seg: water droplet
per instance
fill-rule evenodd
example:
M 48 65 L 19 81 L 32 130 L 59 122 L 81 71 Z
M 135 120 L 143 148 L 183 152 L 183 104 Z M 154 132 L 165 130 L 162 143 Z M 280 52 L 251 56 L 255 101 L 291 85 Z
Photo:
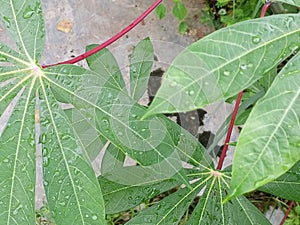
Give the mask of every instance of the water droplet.
M 99 218 L 95 215 L 93 215 L 92 218 L 92 220 L 97 220 Z
M 8 163 L 10 161 L 8 160 L 10 159 L 7 158 L 3 159 L 4 164 L 5 163 Z
M 252 42 L 255 44 L 257 44 L 261 42 L 261 37 L 259 36 L 256 36 L 252 37 Z
M 3 20 L 7 28 L 10 28 L 11 24 L 11 22 L 9 18 L 5 16 L 4 15 Z
M 29 7 L 31 6 L 27 6 L 27 7 L 23 13 L 23 17 L 24 19 L 28 19 L 28 18 L 32 17 L 32 15 L 36 12 L 34 10 Z
M 226 70 L 222 73 L 226 76 L 229 76 L 230 74 L 230 72 Z
M 190 92 L 189 90 L 189 95 L 194 95 L 195 92 L 192 90 Z
M 19 204 L 13 212 L 13 215 L 17 215 L 20 209 L 23 207 L 22 204 Z
M 64 202 L 60 202 L 59 205 L 64 206 L 67 204 Z
M 43 157 L 43 166 L 46 167 L 49 165 L 50 159 L 49 157 Z
M 79 174 L 80 171 L 76 168 L 74 169 L 74 173 L 75 175 Z
M 245 70 L 249 67 L 245 64 L 243 64 L 239 67 L 243 70 Z
M 42 155 L 43 157 L 47 156 L 49 152 L 48 148 L 44 147 L 42 150 Z
M 39 143 L 44 144 L 46 143 L 46 135 L 47 134 L 43 133 L 40 135 L 39 142 Z
M 7 62 L 8 61 L 7 57 L 6 57 L 2 55 L 0 55 L 0 62 Z
M 48 186 L 49 183 L 46 181 L 43 182 L 44 186 Z
M 289 28 L 290 27 L 292 22 L 294 21 L 294 17 L 292 16 L 288 16 L 285 21 L 287 27 Z
M 177 83 L 176 82 L 172 82 L 170 85 L 170 87 L 176 87 L 177 85 Z
M 205 85 L 209 85 L 209 82 L 204 82 Z

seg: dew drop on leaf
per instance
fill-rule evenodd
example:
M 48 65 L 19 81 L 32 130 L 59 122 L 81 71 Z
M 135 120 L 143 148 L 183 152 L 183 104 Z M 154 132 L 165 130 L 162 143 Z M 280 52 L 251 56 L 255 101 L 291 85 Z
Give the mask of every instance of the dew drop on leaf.
M 172 82 L 170 85 L 170 87 L 176 87 L 177 85 L 177 83 L 176 82 Z
M 8 160 L 10 159 L 7 158 L 3 159 L 4 164 L 5 163 L 8 163 L 10 161 Z
M 261 42 L 261 37 L 259 36 L 255 36 L 253 37 L 252 38 L 252 43 L 257 44 Z
M 49 161 L 50 161 L 49 157 L 43 157 L 43 166 L 46 167 L 49 165 Z
M 13 212 L 13 215 L 17 215 L 20 209 L 23 207 L 22 204 L 19 204 Z
M 230 74 L 230 72 L 226 70 L 222 73 L 226 76 L 229 76 Z
M 239 67 L 243 70 L 245 70 L 249 67 L 245 64 L 243 64 Z
M 97 220 L 99 218 L 95 215 L 93 215 L 92 218 L 92 220 Z
M 9 18 L 5 16 L 4 15 L 3 20 L 7 28 L 10 28 L 11 24 L 11 22 Z
M 7 57 L 6 57 L 2 55 L 0 55 L 0 62 L 7 62 L 8 61 Z
M 32 7 L 28 6 L 27 7 L 23 13 L 23 18 L 26 19 L 30 19 L 28 18 L 32 17 L 32 15 L 36 12 L 32 9 L 30 8 Z
M 193 91 L 189 91 L 189 95 L 192 95 L 190 96 L 194 95 L 195 92 L 192 90 Z

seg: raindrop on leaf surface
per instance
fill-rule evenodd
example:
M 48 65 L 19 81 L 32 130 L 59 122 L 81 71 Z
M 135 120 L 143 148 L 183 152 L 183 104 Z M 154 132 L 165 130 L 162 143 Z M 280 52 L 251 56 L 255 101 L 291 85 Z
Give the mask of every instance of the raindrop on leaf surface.
M 10 28 L 11 24 L 11 22 L 9 18 L 5 16 L 4 15 L 3 20 L 7 28 Z
M 261 42 L 261 37 L 259 36 L 255 36 L 253 37 L 252 38 L 252 43 L 257 44 Z
M 34 10 L 29 7 L 31 6 L 27 6 L 27 7 L 23 13 L 23 18 L 26 19 L 30 19 L 28 18 L 32 17 L 32 15 L 36 12 Z

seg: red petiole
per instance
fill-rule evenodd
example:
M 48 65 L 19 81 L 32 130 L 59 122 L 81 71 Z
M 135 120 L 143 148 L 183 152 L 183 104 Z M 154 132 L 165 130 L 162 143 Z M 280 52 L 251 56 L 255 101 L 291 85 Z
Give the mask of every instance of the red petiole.
M 90 56 L 98 52 L 104 48 L 108 46 L 113 43 L 119 39 L 131 30 L 137 25 L 141 22 L 142 22 L 144 18 L 148 16 L 162 1 L 163 0 L 156 0 L 151 6 L 134 21 L 128 26 L 122 30 L 117 34 L 103 43 L 92 49 L 76 57 L 66 61 L 60 62 L 53 64 L 47 65 L 43 65 L 42 68 L 46 68 L 58 65 L 65 64 L 73 64 L 85 59 Z

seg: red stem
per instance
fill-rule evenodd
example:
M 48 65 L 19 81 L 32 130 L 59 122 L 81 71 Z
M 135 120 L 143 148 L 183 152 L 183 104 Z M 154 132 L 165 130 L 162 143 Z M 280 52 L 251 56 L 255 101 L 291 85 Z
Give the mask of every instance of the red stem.
M 230 123 L 225 141 L 225 142 L 220 158 L 217 166 L 217 170 L 221 170 L 225 159 L 228 148 L 228 144 L 230 141 L 232 131 L 238 110 L 239 106 L 243 93 L 243 91 L 239 93 L 235 106 L 232 117 Z M 268 2 L 263 6 L 260 17 L 264 17 L 267 11 L 270 7 L 271 6 L 271 2 Z
M 263 8 L 262 6 L 262 10 L 260 16 L 261 17 L 265 17 L 265 15 L 267 11 L 270 7 L 271 6 L 271 2 L 266 2 L 268 3 L 264 4 Z
M 280 225 L 283 225 L 289 214 L 294 204 L 294 201 L 291 201 L 289 205 L 288 209 L 285 214 L 282 220 L 281 221 Z
M 241 100 L 243 95 L 243 91 L 241 91 L 238 95 L 238 97 L 236 101 L 234 109 L 229 126 L 223 149 L 218 163 L 217 170 L 221 170 L 223 165 L 224 159 L 225 159 L 228 148 L 228 144 L 230 141 L 231 135 L 233 128 L 236 117 Z
M 47 65 L 43 65 L 42 68 L 46 68 L 62 64 L 73 64 L 85 59 L 90 56 L 96 53 L 109 45 L 113 43 L 123 36 L 131 30 L 137 25 L 147 16 L 163 1 L 161 0 L 156 0 L 147 10 L 134 21 L 128 26 L 117 34 L 109 39 L 103 43 L 94 48 L 76 57 L 66 61 L 60 62 L 53 64 Z

